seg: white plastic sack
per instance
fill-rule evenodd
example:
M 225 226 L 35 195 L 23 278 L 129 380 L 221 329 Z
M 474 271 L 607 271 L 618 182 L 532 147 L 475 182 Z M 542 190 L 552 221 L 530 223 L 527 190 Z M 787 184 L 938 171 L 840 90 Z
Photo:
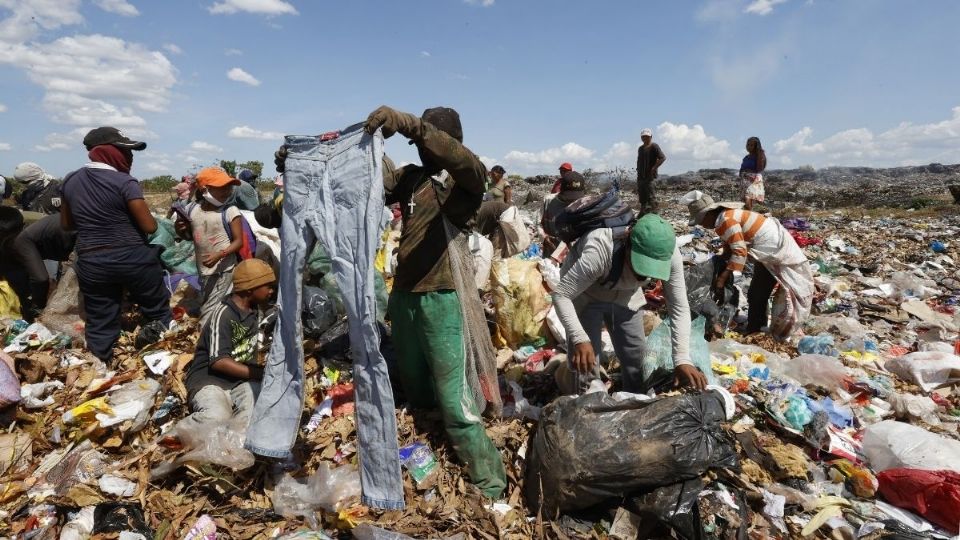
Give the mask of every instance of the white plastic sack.
M 530 234 L 517 208 L 512 206 L 502 213 L 499 218 L 499 229 L 494 236 L 494 243 L 499 255 L 504 258 L 510 257 L 519 253 L 527 249 L 531 242 Z
M 949 470 L 960 472 L 960 441 L 952 440 L 932 433 L 922 428 L 905 423 L 891 420 L 886 420 L 866 427 L 863 438 L 863 451 L 872 469 L 878 472 L 896 468 L 906 468 L 928 470 Z
M 556 340 L 558 344 L 565 349 L 566 348 L 567 338 L 565 330 L 554 306 L 551 306 L 550 310 L 547 315 L 546 320 L 548 328 Z
M 469 249 L 473 255 L 476 272 L 476 285 L 478 290 L 486 290 L 488 287 L 493 256 L 493 246 L 490 240 L 477 232 L 473 232 L 469 237 Z
M 912 353 L 887 361 L 883 367 L 894 373 L 904 380 L 912 382 L 919 386 L 926 392 L 960 381 L 960 357 L 949 353 L 934 351 Z

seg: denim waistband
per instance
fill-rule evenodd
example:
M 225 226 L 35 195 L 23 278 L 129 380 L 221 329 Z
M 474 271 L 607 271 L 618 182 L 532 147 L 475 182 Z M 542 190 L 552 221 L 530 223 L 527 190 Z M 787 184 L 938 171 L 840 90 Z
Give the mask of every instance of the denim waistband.
M 338 132 L 331 132 L 337 135 L 325 141 L 324 137 L 331 134 L 305 136 L 301 135 L 289 135 L 285 137 L 285 145 L 288 150 L 288 158 L 324 160 L 350 149 L 355 143 L 354 139 L 364 134 L 363 122 L 352 125 Z

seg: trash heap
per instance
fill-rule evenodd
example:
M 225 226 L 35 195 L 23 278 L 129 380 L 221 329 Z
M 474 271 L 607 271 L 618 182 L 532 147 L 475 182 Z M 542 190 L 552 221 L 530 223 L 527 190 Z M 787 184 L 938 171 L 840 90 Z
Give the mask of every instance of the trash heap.
M 717 243 L 713 233 L 688 229 L 679 208 L 665 211 L 680 235 L 694 320 L 693 359 L 713 383 L 701 394 L 660 385 L 653 396 L 619 393 L 619 363 L 607 337 L 600 358 L 607 384 L 579 397 L 562 394 L 570 385 L 562 329 L 548 294 L 559 278 L 559 266 L 543 257 L 536 242 L 513 258 L 492 261 L 483 292 L 498 361 L 505 415 L 487 421 L 487 430 L 507 466 L 508 487 L 501 501 L 484 500 L 465 477 L 444 434 L 438 413 L 415 417 L 401 407 L 397 414 L 407 508 L 379 512 L 361 505 L 349 346 L 337 296 L 318 278 L 305 314 L 313 328 L 305 343 L 307 396 L 292 462 L 260 461 L 243 448 L 243 426 L 206 426 L 189 432 L 176 424 L 189 413 L 183 380 L 199 330 L 186 312 L 195 296 L 183 279 L 174 298 L 182 318 L 176 332 L 142 351 L 131 346 L 137 317 L 128 316 L 114 364 L 107 366 L 77 347 L 83 335 L 79 314 L 58 304 L 57 325 L 4 320 L 0 374 L 0 536 L 27 538 L 240 538 L 366 539 L 447 538 L 946 538 L 960 534 L 960 315 L 960 268 L 955 260 L 960 221 L 954 213 L 916 219 L 906 212 L 874 217 L 848 211 L 779 216 L 803 245 L 816 273 L 818 295 L 803 338 L 786 345 L 763 335 L 743 336 L 734 331 L 745 315 L 749 268 L 717 305 L 703 285 L 710 282 Z M 646 374 L 670 368 L 669 330 L 660 289 L 648 289 Z M 389 326 L 385 325 L 384 354 L 391 361 Z M 522 210 L 532 234 L 538 215 Z

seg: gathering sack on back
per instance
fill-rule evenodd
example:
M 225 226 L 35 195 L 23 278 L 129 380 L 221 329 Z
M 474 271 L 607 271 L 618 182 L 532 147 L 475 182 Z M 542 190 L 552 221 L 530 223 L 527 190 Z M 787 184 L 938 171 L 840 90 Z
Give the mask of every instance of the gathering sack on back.
M 242 260 L 250 259 L 255 257 L 257 248 L 257 241 L 250 225 L 243 215 L 240 215 L 242 230 L 242 246 L 237 256 Z M 228 237 L 231 242 L 234 241 L 230 224 L 227 220 L 226 211 L 221 211 L 221 217 Z
M 615 237 L 619 229 L 627 229 L 634 218 L 634 214 L 632 210 L 620 197 L 616 191 L 612 190 L 605 193 L 585 196 L 567 206 L 557 217 L 555 223 L 559 238 L 570 245 L 582 236 L 595 229 L 606 228 L 614 229 Z

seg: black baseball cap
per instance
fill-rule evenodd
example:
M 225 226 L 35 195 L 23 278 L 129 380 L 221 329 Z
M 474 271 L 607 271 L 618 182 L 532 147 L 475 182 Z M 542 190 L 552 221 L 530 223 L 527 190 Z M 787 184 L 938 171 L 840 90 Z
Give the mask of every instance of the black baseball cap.
M 462 143 L 463 139 L 463 133 L 459 115 L 457 111 L 451 108 L 445 107 L 433 107 L 435 108 L 426 109 L 421 116 L 421 120 L 430 124 Z M 408 144 L 415 144 L 412 140 Z
M 103 145 L 112 145 L 121 148 L 139 151 L 144 150 L 147 146 L 145 142 L 138 141 L 134 141 L 125 136 L 121 131 L 113 127 L 99 127 L 92 130 L 84 137 L 83 142 L 87 150 L 91 150 L 93 147 Z

